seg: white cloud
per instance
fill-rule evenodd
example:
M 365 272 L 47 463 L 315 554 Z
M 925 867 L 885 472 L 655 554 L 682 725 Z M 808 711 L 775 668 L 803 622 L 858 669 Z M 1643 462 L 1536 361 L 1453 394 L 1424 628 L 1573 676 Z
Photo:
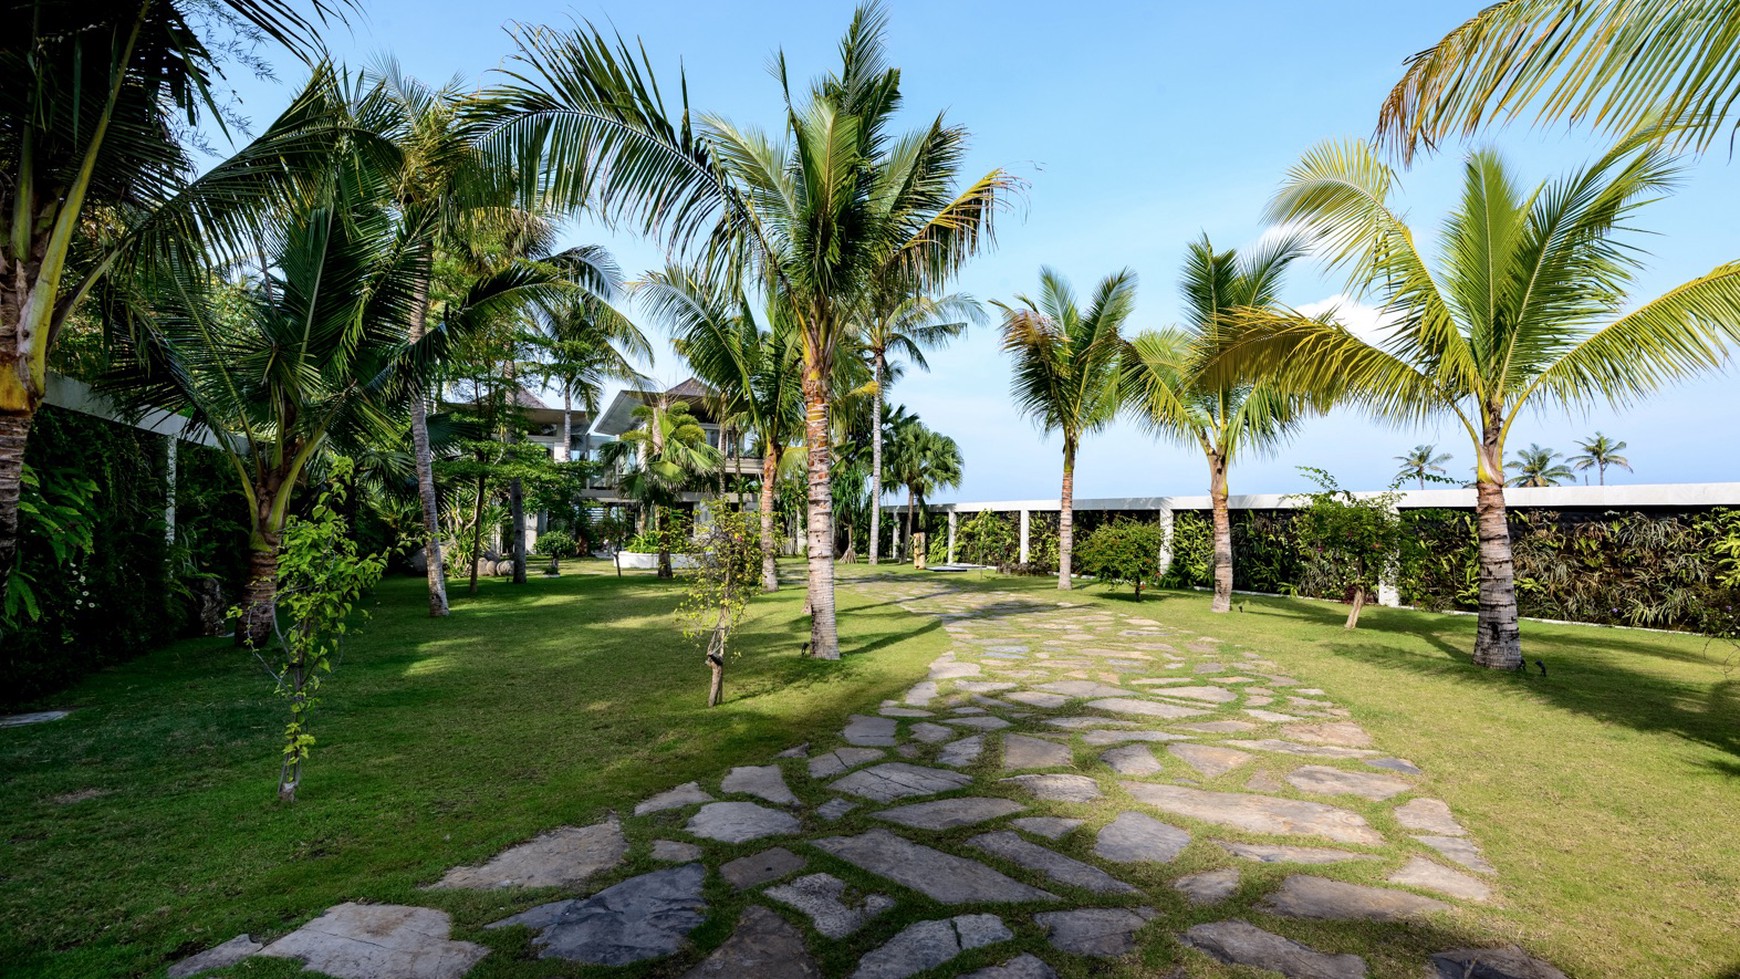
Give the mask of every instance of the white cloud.
M 1309 316 L 1317 316 L 1327 312 L 1351 332 L 1372 345 L 1382 345 L 1389 337 L 1398 323 L 1398 317 L 1395 312 L 1363 303 L 1343 293 L 1339 293 L 1327 298 L 1298 306 L 1298 311 Z

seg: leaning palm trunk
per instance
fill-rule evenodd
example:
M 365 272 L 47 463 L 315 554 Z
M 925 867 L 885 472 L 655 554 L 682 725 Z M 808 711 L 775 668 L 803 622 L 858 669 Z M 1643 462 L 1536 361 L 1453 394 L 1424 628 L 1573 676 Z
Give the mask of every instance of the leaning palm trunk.
M 447 616 L 450 610 L 445 588 L 445 573 L 439 525 L 439 502 L 434 478 L 427 422 L 427 407 L 420 392 L 412 397 L 411 414 L 411 427 L 419 494 L 424 525 L 426 570 L 429 592 L 429 613 L 431 617 Z M 428 308 L 428 282 L 423 278 L 417 286 L 417 306 L 411 337 L 414 342 L 423 336 L 426 328 Z
M 763 590 L 771 592 L 778 590 L 778 583 L 774 536 L 774 510 L 777 473 L 780 453 L 778 447 L 770 443 L 764 454 L 760 495 L 760 543 L 762 559 Z
M 1074 439 L 1066 437 L 1064 445 L 1064 457 L 1059 516 L 1059 561 L 1058 590 L 1072 590 L 1071 572 L 1073 545 L 1073 488 L 1076 448 Z
M 832 504 L 830 478 L 831 466 L 828 419 L 828 388 L 826 375 L 813 363 L 806 363 L 802 387 L 806 414 L 805 438 L 808 457 L 807 489 L 808 495 L 807 534 L 808 606 L 812 619 L 811 654 L 819 659 L 836 660 L 840 658 L 834 590 Z
M 877 565 L 879 556 L 882 459 L 883 450 L 882 425 L 883 396 L 881 387 L 886 363 L 884 354 L 879 351 L 874 355 L 873 372 L 874 391 L 872 397 L 872 451 L 869 562 L 871 566 Z M 898 546 L 895 551 L 898 558 Z
M 1514 576 L 1514 569 L 1501 470 L 1494 461 L 1481 465 L 1477 483 L 1477 530 L 1479 546 L 1479 601 L 1474 661 L 1477 666 L 1513 670 L 1521 665 L 1520 630 Z M 1498 458 L 1496 433 L 1484 440 L 1485 455 L 1492 461 Z
M 1211 497 L 1213 513 L 1214 547 L 1214 590 L 1211 612 L 1230 612 L 1234 572 L 1228 496 L 1226 459 L 1211 455 Z

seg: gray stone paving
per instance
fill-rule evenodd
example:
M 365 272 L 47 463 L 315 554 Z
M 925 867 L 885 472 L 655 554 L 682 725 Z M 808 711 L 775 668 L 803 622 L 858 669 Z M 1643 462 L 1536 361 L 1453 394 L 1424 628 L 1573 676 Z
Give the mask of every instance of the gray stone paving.
M 703 806 L 688 822 L 685 828 L 688 833 L 701 838 L 728 843 L 741 843 L 773 836 L 791 835 L 800 829 L 800 822 L 789 813 L 746 802 L 715 802 Z
M 844 881 L 824 872 L 793 879 L 790 883 L 764 890 L 766 896 L 797 909 L 809 917 L 815 930 L 828 938 L 841 939 L 857 931 L 873 918 L 895 906 L 894 900 L 883 894 L 870 894 L 856 900 L 847 896 L 848 887 Z
M 433 888 L 484 889 L 515 887 L 570 887 L 584 883 L 596 874 L 613 868 L 621 862 L 627 851 L 627 843 L 619 821 L 610 819 L 588 827 L 561 827 L 504 851 L 480 866 L 457 867 L 447 872 Z
M 451 920 L 445 912 L 421 907 L 348 903 L 337 906 L 261 950 L 258 955 L 302 961 L 305 968 L 342 979 L 459 979 L 489 952 L 483 945 L 450 940 Z

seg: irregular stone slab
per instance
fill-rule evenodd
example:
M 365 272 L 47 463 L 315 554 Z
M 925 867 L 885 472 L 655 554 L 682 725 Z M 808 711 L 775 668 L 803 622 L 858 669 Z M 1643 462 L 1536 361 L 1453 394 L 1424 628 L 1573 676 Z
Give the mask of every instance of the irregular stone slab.
M 1348 883 L 1314 876 L 1294 875 L 1285 879 L 1280 888 L 1266 896 L 1258 905 L 1263 910 L 1282 916 L 1326 920 L 1396 921 L 1427 913 L 1449 910 L 1450 906 L 1442 902 L 1401 891 Z
M 262 950 L 264 946 L 247 935 L 243 934 L 173 964 L 167 971 L 168 979 L 185 979 L 203 972 L 231 966 Z
M 1381 845 L 1384 839 L 1356 813 L 1319 803 L 1248 794 L 1212 792 L 1177 786 L 1124 782 L 1123 787 L 1137 800 L 1165 811 L 1256 833 L 1276 835 L 1315 835 L 1346 843 Z
M 935 681 L 926 680 L 918 683 L 908 690 L 903 699 L 907 703 L 921 707 L 929 705 L 938 695 L 938 685 Z
M 833 856 L 946 904 L 981 903 L 1011 903 L 1056 900 L 1056 895 L 1026 885 L 980 863 L 913 843 L 886 830 L 875 829 L 854 837 L 834 837 L 815 840 L 812 844 Z
M 778 758 L 805 758 L 809 749 L 809 743 L 806 742 L 780 752 L 775 756 Z
M 1253 760 L 1254 756 L 1238 749 L 1202 744 L 1181 743 L 1168 745 L 1168 752 L 1179 758 L 1196 771 L 1210 778 L 1224 774 Z
M 1293 724 L 1283 728 L 1283 735 L 1289 739 L 1302 742 L 1334 745 L 1358 748 L 1371 748 L 1374 743 L 1370 735 L 1357 724 L 1350 722 L 1327 722 L 1311 724 Z M 1307 704 L 1307 706 L 1333 706 L 1326 704 Z M 1290 698 L 1295 702 L 1301 698 Z
M 1546 962 L 1528 955 L 1515 946 L 1491 949 L 1458 949 L 1432 955 L 1429 964 L 1429 979 L 1567 979 L 1564 973 Z
M 1101 797 L 1101 792 L 1097 783 L 1089 777 L 1069 774 L 1033 774 L 1000 779 L 1001 782 L 1017 784 L 1042 800 L 1061 802 L 1088 802 Z
M 879 709 L 878 713 L 884 716 L 902 718 L 922 718 L 934 716 L 931 711 L 895 706 L 885 705 Z
M 1365 764 L 1374 767 L 1410 775 L 1420 775 L 1424 772 L 1411 762 L 1400 758 L 1365 759 Z
M 690 782 L 649 798 L 636 805 L 634 815 L 639 816 L 686 806 L 714 801 L 714 797 L 700 788 L 697 782 Z
M 1441 800 L 1426 798 L 1416 798 L 1398 807 L 1393 811 L 1398 821 L 1404 828 L 1440 836 L 1464 836 L 1467 832 L 1453 817 L 1449 806 Z
M 1060 694 L 1073 698 L 1087 698 L 1118 697 L 1127 695 L 1129 691 L 1117 686 L 1112 686 L 1097 682 L 1085 680 L 1061 680 L 1038 685 L 1038 690 Z
M 954 767 L 964 767 L 977 761 L 983 751 L 984 739 L 983 735 L 974 735 L 945 745 L 938 754 L 936 760 L 938 764 Z
M 1420 835 L 1413 838 L 1432 848 L 1445 857 L 1478 873 L 1489 875 L 1494 875 L 1498 872 L 1484 857 L 1472 842 L 1464 838 L 1430 835 Z
M 651 853 L 654 859 L 665 862 L 682 863 L 701 859 L 704 851 L 698 846 L 689 843 L 660 839 L 653 842 Z
M 490 951 L 482 945 L 450 940 L 451 921 L 447 913 L 435 909 L 398 905 L 366 905 L 353 902 L 337 905 L 295 931 L 262 948 L 257 955 L 302 960 L 306 969 L 342 979 L 459 979 Z
M 1413 857 L 1397 871 L 1387 878 L 1388 882 L 1435 891 L 1460 899 L 1481 902 L 1490 900 L 1491 891 L 1488 885 L 1476 878 L 1420 857 Z
M 943 718 L 944 723 L 983 730 L 997 730 L 1009 727 L 1010 723 L 998 717 L 983 714 Z
M 858 807 L 858 804 L 839 798 L 834 798 L 818 807 L 816 811 L 817 815 L 830 822 L 836 821 L 854 809 Z
M 57 721 L 70 715 L 71 711 L 63 709 L 23 713 L 0 716 L 0 728 L 6 728 L 24 726 Z
M 807 861 L 802 857 L 782 847 L 774 847 L 759 853 L 733 860 L 722 865 L 719 869 L 720 875 L 737 889 L 741 890 L 783 877 L 804 867 Z
M 972 972 L 960 977 L 960 979 L 1057 979 L 1057 973 L 1042 960 L 1031 954 L 1024 954 L 1001 964 Z
M 1193 926 L 1182 935 L 1184 943 L 1222 962 L 1274 971 L 1289 979 L 1365 979 L 1367 965 L 1359 956 L 1348 954 L 1330 955 L 1283 937 L 1262 930 L 1241 920 L 1230 920 Z
M 624 881 L 583 900 L 572 901 L 533 942 L 543 948 L 539 956 L 589 964 L 618 966 L 673 954 L 681 949 L 688 933 L 705 921 L 705 904 L 701 895 L 706 869 L 699 862 L 645 874 Z
M 981 668 L 978 664 L 953 662 L 934 665 L 930 671 L 931 679 L 938 680 L 976 676 L 981 675 Z
M 1182 729 L 1203 733 L 1241 733 L 1256 730 L 1259 726 L 1251 722 L 1232 720 L 1202 722 L 1178 725 Z
M 960 788 L 972 782 L 970 777 L 960 773 L 935 769 L 903 762 L 890 762 L 855 772 L 831 784 L 832 789 L 880 802 L 887 802 L 902 798 L 935 794 Z
M 1309 745 L 1278 739 L 1259 739 L 1255 740 L 1227 740 L 1225 744 L 1241 748 L 1310 757 L 1335 758 L 1362 758 L 1376 753 L 1370 750 L 1321 745 Z
M 1066 745 L 1025 735 L 1011 734 L 1004 737 L 1002 764 L 1003 770 L 1014 770 L 1070 766 L 1073 762 L 1072 753 Z
M 1375 860 L 1381 858 L 1367 854 L 1359 854 L 1339 849 L 1257 844 L 1217 841 L 1218 845 L 1234 856 L 1260 863 L 1294 863 L 1318 865 L 1357 860 Z
M 984 852 L 1000 857 L 1023 868 L 1042 874 L 1054 882 L 1104 894 L 1136 894 L 1136 889 L 1096 868 L 1026 840 L 1012 831 L 999 831 L 979 835 L 968 840 L 969 845 Z
M 1016 689 L 1020 685 L 1012 682 L 994 681 L 961 681 L 956 683 L 956 689 L 977 694 L 984 694 Z
M 854 714 L 850 715 L 842 736 L 849 744 L 857 746 L 890 747 L 895 745 L 896 721 L 892 718 Z
M 1007 799 L 966 797 L 909 805 L 887 810 L 876 814 L 875 818 L 889 821 L 913 828 L 936 831 L 972 825 L 1009 815 L 1024 810 L 1024 806 Z
M 1120 730 L 1096 729 L 1082 731 L 1083 742 L 1091 746 L 1099 746 L 1117 744 L 1127 742 L 1169 742 L 1190 740 L 1191 736 L 1151 730 Z
M 1019 819 L 1011 820 L 1010 825 L 1016 829 L 1052 840 L 1058 839 L 1084 824 L 1085 820 L 1057 817 L 1025 817 Z
M 1238 694 L 1221 686 L 1182 686 L 1157 689 L 1150 692 L 1157 696 L 1186 699 L 1212 703 L 1228 703 L 1237 700 Z
M 795 805 L 800 802 L 785 783 L 782 770 L 777 765 L 736 767 L 721 781 L 721 792 L 749 794 L 780 805 Z
M 959 716 L 974 715 L 983 715 L 988 712 L 982 707 L 970 706 L 968 707 L 962 707 L 955 709 L 952 713 Z
M 758 804 L 743 802 L 717 802 L 706 805 L 691 818 L 685 828 L 692 835 L 727 843 L 740 843 L 771 836 L 792 834 L 800 831 L 799 821 L 791 814 L 767 808 Z
M 904 929 L 883 945 L 863 957 L 851 979 L 899 979 L 937 967 L 966 951 L 1013 938 L 1013 934 L 995 915 L 960 915 L 952 919 L 918 922 Z
M 959 733 L 953 729 L 929 722 L 920 722 L 909 728 L 909 733 L 919 741 L 927 743 L 941 743 L 955 737 Z
M 1286 791 L 1287 787 L 1283 782 L 1272 773 L 1266 770 L 1260 770 L 1253 773 L 1246 781 L 1245 788 L 1249 791 L 1264 793 L 1278 793 Z
M 502 852 L 481 866 L 464 866 L 450 869 L 432 889 L 489 889 L 511 887 L 571 887 L 619 864 L 627 853 L 627 843 L 619 822 L 612 818 L 586 827 L 560 827 Z
M 815 929 L 826 937 L 837 939 L 844 938 L 860 929 L 869 920 L 893 907 L 896 902 L 884 895 L 870 894 L 855 904 L 845 903 L 847 887 L 845 882 L 829 874 L 817 873 L 798 878 L 789 883 L 768 889 L 764 892 L 766 896 L 795 908 L 810 918 Z
M 1204 709 L 1185 707 L 1181 705 L 1128 698 L 1108 698 L 1089 702 L 1086 707 L 1118 713 L 1173 719 L 1183 718 L 1208 713 Z
M 1141 744 L 1133 744 L 1108 750 L 1100 755 L 1100 760 L 1118 774 L 1137 777 L 1151 775 L 1160 771 L 1162 766 L 1149 747 Z
M 1174 860 L 1190 843 L 1190 835 L 1185 830 L 1169 825 L 1143 813 L 1124 812 L 1099 831 L 1094 850 L 1095 854 L 1105 859 L 1120 863 L 1149 862 L 1165 863 Z
M 761 906 L 753 905 L 746 909 L 732 935 L 702 962 L 684 974 L 682 979 L 741 979 L 747 975 L 760 979 L 821 979 L 822 971 L 807 950 L 802 933 L 779 915 Z
M 562 913 L 578 903 L 577 899 L 558 901 L 536 906 L 524 912 L 485 925 L 485 930 L 491 930 L 509 927 L 521 926 L 540 931 L 553 925 L 560 917 Z
M 1198 664 L 1193 668 L 1193 672 L 1197 674 L 1210 674 L 1222 672 L 1226 669 L 1223 664 L 1216 662 L 1207 662 Z
M 877 748 L 854 747 L 842 747 L 815 757 L 808 761 L 808 770 L 812 778 L 824 778 L 840 774 L 856 766 L 885 757 L 887 753 Z
M 1026 690 L 1020 690 L 1004 695 L 1007 700 L 1045 709 L 1054 709 L 1062 706 L 1068 702 L 1070 698 L 1060 694 Z
M 1228 868 L 1191 874 L 1174 880 L 1171 885 L 1195 905 L 1202 906 L 1219 903 L 1227 899 L 1239 888 L 1240 876 L 1237 870 Z
M 1034 915 L 1034 921 L 1046 930 L 1049 941 L 1056 948 L 1067 953 L 1104 958 L 1113 958 L 1129 953 L 1135 946 L 1135 933 L 1156 915 L 1150 907 L 1132 908 L 1107 908 L 1044 912 Z
M 1331 767 L 1314 765 L 1302 767 L 1287 775 L 1285 780 L 1301 791 L 1327 795 L 1352 795 L 1373 801 L 1383 801 L 1412 788 L 1412 784 L 1395 777 L 1373 773 L 1345 771 Z
M 1254 708 L 1248 708 L 1243 712 L 1264 722 L 1281 723 L 1298 721 L 1302 719 L 1295 715 Z

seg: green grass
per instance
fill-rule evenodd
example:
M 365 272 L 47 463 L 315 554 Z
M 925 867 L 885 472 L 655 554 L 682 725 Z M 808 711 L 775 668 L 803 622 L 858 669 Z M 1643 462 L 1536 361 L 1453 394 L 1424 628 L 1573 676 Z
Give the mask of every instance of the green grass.
M 574 975 L 563 963 L 528 961 L 524 931 L 484 932 L 480 925 L 556 895 L 418 891 L 453 864 L 474 863 L 554 825 L 584 823 L 683 781 L 710 778 L 808 739 L 831 745 L 844 715 L 903 689 L 948 645 L 936 621 L 841 589 L 844 663 L 803 660 L 800 588 L 757 602 L 727 682 L 727 705 L 704 709 L 706 668 L 670 618 L 676 589 L 646 576 L 570 575 L 517 588 L 491 580 L 446 623 L 425 618 L 420 580 L 383 585 L 374 619 L 349 647 L 313 721 L 319 741 L 297 806 L 274 802 L 275 740 L 285 712 L 256 665 L 223 641 L 187 642 L 94 677 L 50 705 L 82 708 L 57 724 L 1 731 L 0 959 L 7 975 L 74 976 L 149 974 L 176 958 L 246 931 L 267 939 L 346 899 L 440 906 L 455 916 L 455 937 L 491 945 L 479 977 Z M 1697 637 L 1525 623 L 1525 649 L 1549 674 L 1495 675 L 1467 666 L 1473 619 L 1369 608 L 1357 633 L 1342 630 L 1343 608 L 1302 601 L 1249 599 L 1242 613 L 1212 616 L 1202 594 L 1152 592 L 1138 607 L 1125 594 L 1090 588 L 1074 599 L 1103 602 L 1265 654 L 1308 685 L 1325 687 L 1382 745 L 1425 768 L 1421 791 L 1447 800 L 1500 871 L 1500 903 L 1457 915 L 1453 929 L 1298 925 L 1290 933 L 1340 948 L 1355 935 L 1376 977 L 1420 975 L 1421 952 L 1469 938 L 1522 944 L 1580 978 L 1609 977 L 1740 977 L 1740 673 L 1729 677 Z M 942 913 L 908 898 L 889 918 L 844 944 L 819 943 L 817 954 L 840 969 L 903 922 Z M 692 937 L 705 948 L 723 939 L 742 899 L 713 879 L 708 895 L 721 913 Z M 651 869 L 646 846 L 682 821 L 631 823 L 631 873 Z M 950 578 L 964 587 L 1013 589 L 1055 599 L 1046 579 Z M 1025 928 L 1016 942 L 957 960 L 975 968 L 1041 942 Z M 1133 975 L 1159 974 L 1183 953 L 1157 941 Z M 236 975 L 301 976 L 292 962 L 251 962 Z M 1189 957 L 1193 976 L 1256 976 Z M 870 887 L 874 882 L 822 859 L 811 863 Z M 684 961 L 611 973 L 667 975 Z M 792 783 L 812 803 L 820 787 Z M 854 813 L 842 831 L 871 825 Z

